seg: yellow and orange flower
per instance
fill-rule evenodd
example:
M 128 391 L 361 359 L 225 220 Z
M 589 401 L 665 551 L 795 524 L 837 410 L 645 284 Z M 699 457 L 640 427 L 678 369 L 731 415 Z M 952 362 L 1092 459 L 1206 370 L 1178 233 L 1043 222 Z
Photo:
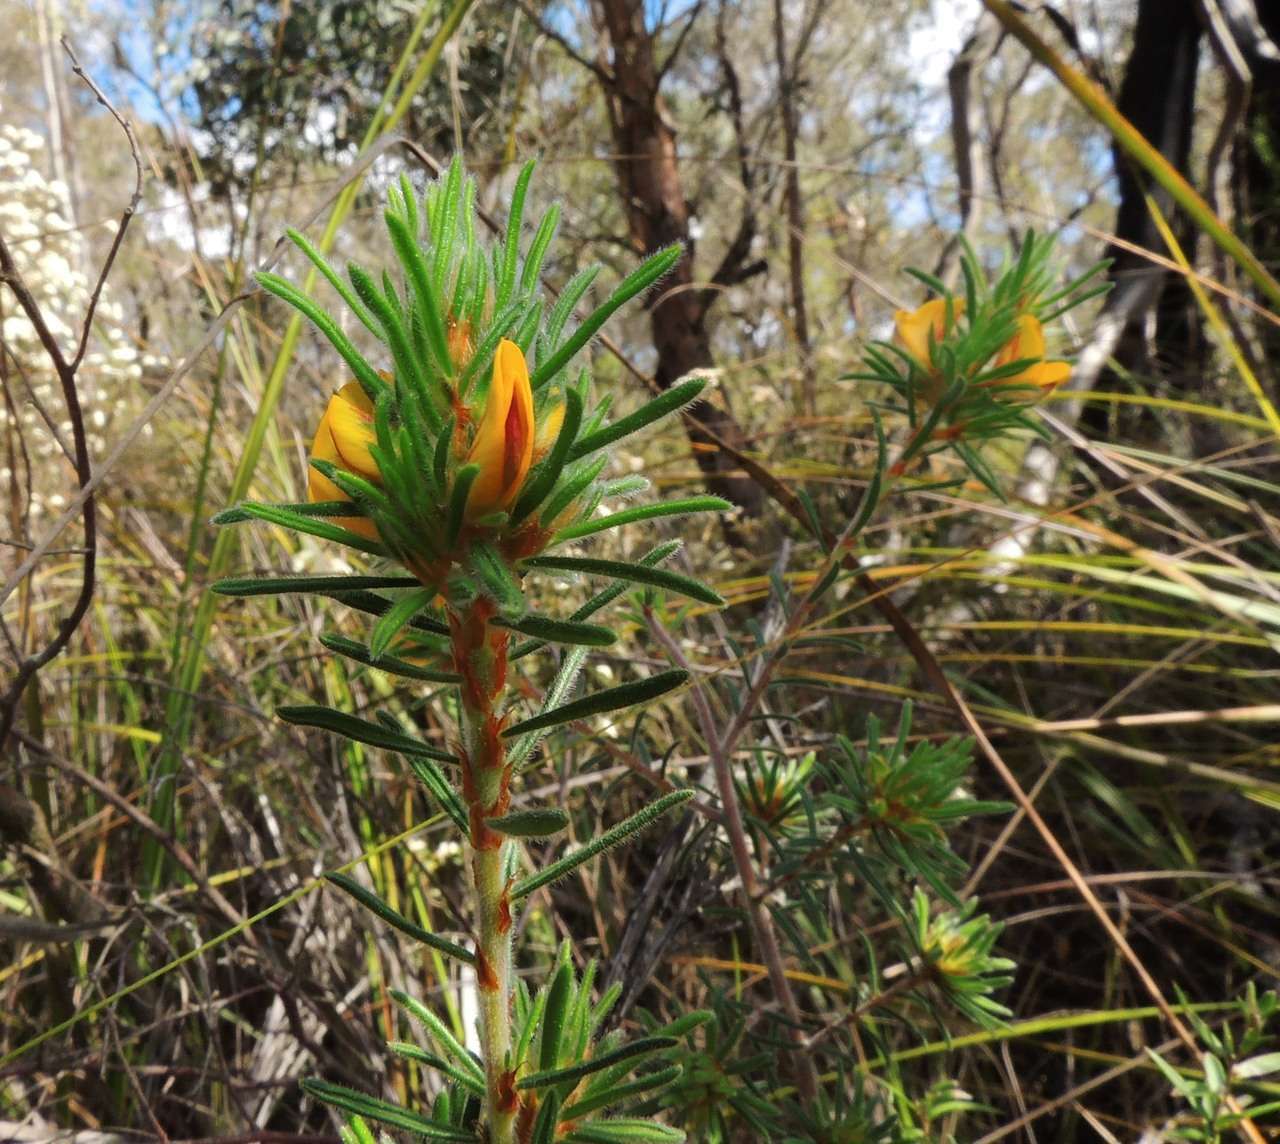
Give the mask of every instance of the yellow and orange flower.
M 361 386 L 355 382 L 348 382 L 329 401 L 311 447 L 311 458 L 329 462 L 375 483 L 380 482 L 380 473 L 369 448 L 375 439 L 372 404 Z M 311 502 L 342 501 L 352 499 L 330 479 L 312 467 L 308 475 L 308 497 Z M 372 521 L 364 517 L 336 518 L 333 522 L 370 539 L 378 539 L 377 531 Z
M 468 495 L 467 515 L 473 519 L 510 507 L 521 487 L 532 463 L 536 436 L 532 393 L 528 369 L 523 353 L 514 342 L 503 338 L 498 348 L 484 410 L 466 460 L 481 467 Z
M 899 310 L 894 315 L 897 341 L 925 372 L 934 372 L 931 354 L 931 340 L 934 345 L 942 342 L 947 332 L 946 324 L 947 300 L 940 298 L 929 300 L 913 311 Z M 963 299 L 952 299 L 951 306 L 953 323 L 962 315 L 964 307 Z
M 948 331 L 946 325 L 947 299 L 938 298 L 929 300 L 913 311 L 900 310 L 895 313 L 896 339 L 901 347 L 915 360 L 923 377 L 920 396 L 931 405 L 941 397 L 940 373 L 932 361 L 931 348 L 942 342 Z M 963 314 L 964 305 L 963 299 L 951 299 L 952 324 Z
M 1042 327 L 1037 318 L 1030 314 L 1023 314 L 1018 319 L 1018 331 L 1001 349 L 992 365 L 997 367 L 1018 361 L 1034 359 L 1032 363 L 1014 375 L 983 384 L 1005 386 L 1035 387 L 1041 392 L 1030 395 L 1035 401 L 1067 380 L 1070 375 L 1070 363 L 1058 360 L 1045 360 L 1046 345 Z

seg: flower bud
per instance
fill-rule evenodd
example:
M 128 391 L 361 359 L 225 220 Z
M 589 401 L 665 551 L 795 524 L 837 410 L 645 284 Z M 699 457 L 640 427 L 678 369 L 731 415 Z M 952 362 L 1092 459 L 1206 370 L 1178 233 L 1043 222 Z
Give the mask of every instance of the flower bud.
M 535 438 L 533 401 L 528 370 L 523 353 L 514 342 L 504 338 L 499 345 L 483 414 L 477 428 L 466 462 L 480 466 L 480 471 L 471 487 L 466 514 L 473 519 L 510 507 L 521 487 L 532 463 Z

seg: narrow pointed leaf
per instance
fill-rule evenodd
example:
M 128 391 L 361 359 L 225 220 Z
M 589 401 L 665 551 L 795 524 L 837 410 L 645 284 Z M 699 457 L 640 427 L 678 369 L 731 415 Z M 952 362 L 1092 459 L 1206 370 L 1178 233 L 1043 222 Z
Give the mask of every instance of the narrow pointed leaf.
M 434 590 L 420 588 L 394 601 L 390 608 L 379 618 L 370 635 L 369 648 L 372 657 L 377 658 L 383 655 L 394 639 L 416 614 L 428 606 L 437 594 Z
M 520 900 L 540 888 L 556 881 L 570 873 L 581 865 L 647 827 L 667 811 L 694 798 L 694 791 L 680 790 L 668 794 L 556 862 L 516 884 L 511 893 L 512 900 Z
M 423 667 L 400 658 L 388 655 L 374 656 L 365 645 L 340 635 L 327 633 L 320 636 L 320 641 L 327 649 L 368 666 L 400 677 L 445 684 L 459 682 L 461 678 L 457 672 Z
M 505 729 L 501 735 L 508 738 L 598 714 L 614 711 L 649 701 L 685 683 L 689 673 L 682 669 L 671 669 L 648 678 L 623 684 L 588 695 L 532 717 Z
M 355 515 L 353 511 L 354 507 L 349 501 L 326 501 L 324 502 L 300 502 L 277 504 L 268 507 L 287 511 L 298 515 L 316 518 L 337 517 L 349 517 Z M 242 504 L 218 512 L 211 519 L 211 523 L 220 526 L 247 522 L 258 518 L 246 511 Z
M 276 709 L 276 715 L 290 724 L 327 730 L 359 742 L 406 755 L 414 755 L 451 763 L 459 762 L 456 756 L 405 734 L 389 730 L 378 723 L 371 722 L 332 708 L 317 705 L 282 706 Z
M 521 585 L 509 563 L 496 549 L 487 544 L 473 544 L 469 554 L 469 568 L 476 574 L 507 619 L 517 620 L 526 613 L 527 607 Z
M 675 592 L 714 606 L 724 606 L 725 600 L 708 586 L 693 578 L 671 570 L 623 561 L 579 557 L 537 556 L 522 561 L 526 567 L 601 576 L 648 585 Z
M 614 632 L 602 626 L 552 618 L 534 614 L 529 614 L 517 619 L 506 617 L 495 618 L 494 623 L 527 636 L 550 643 L 600 647 L 612 645 L 617 638 Z
M 622 1117 L 590 1122 L 580 1125 L 564 1138 L 565 1144 L 682 1144 L 686 1139 L 685 1132 L 648 1120 Z
M 389 556 L 388 552 L 384 545 L 375 540 L 371 540 L 338 525 L 332 524 L 321 518 L 301 513 L 283 506 L 245 502 L 233 510 L 246 517 L 258 519 L 300 532 L 336 542 L 357 550 L 380 556 Z M 353 505 L 347 511 L 347 516 L 360 515 Z
M 332 596 L 335 591 L 366 590 L 371 589 L 409 587 L 421 584 L 414 576 L 382 576 L 336 575 L 332 576 L 313 576 L 229 578 L 218 581 L 210 586 L 210 590 L 221 595 L 241 598 L 268 595 L 309 593 Z
M 603 1069 L 609 1068 L 625 1060 L 642 1058 L 674 1047 L 679 1043 L 677 1039 L 668 1037 L 645 1037 L 570 1067 L 532 1073 L 517 1081 L 517 1088 L 523 1090 L 551 1087 L 568 1082 L 574 1082 Z
M 457 1144 L 474 1144 L 474 1133 L 439 1123 L 380 1099 L 347 1087 L 316 1079 L 305 1079 L 300 1083 L 303 1090 L 320 1101 L 343 1111 L 415 1133 L 430 1140 L 459 1142 Z
M 728 501 L 716 496 L 699 496 L 684 499 L 634 507 L 604 517 L 590 518 L 561 530 L 553 540 L 553 544 L 583 537 L 624 525 L 658 517 L 682 515 L 703 512 L 716 512 L 725 511 L 733 507 Z
M 417 1000 L 398 990 L 388 991 L 393 1000 L 415 1019 L 425 1026 L 446 1055 L 469 1074 L 484 1083 L 484 1075 L 474 1058 L 439 1018 Z
M 455 943 L 434 934 L 401 915 L 383 900 L 351 878 L 340 873 L 332 872 L 324 874 L 325 879 L 342 890 L 371 912 L 394 928 L 421 943 L 470 965 L 475 965 L 475 956 L 469 951 Z
M 504 834 L 514 837 L 546 837 L 564 830 L 568 824 L 569 818 L 565 812 L 557 808 L 542 808 L 515 811 L 499 817 L 486 819 L 486 825 Z
M 264 271 L 256 273 L 255 278 L 262 287 L 298 310 L 313 323 L 346 361 L 365 393 L 375 402 L 386 387 L 386 383 L 345 336 L 331 317 L 313 300 L 279 276 Z
M 630 414 L 582 438 L 573 446 L 569 456 L 570 460 L 578 459 L 626 437 L 694 401 L 706 387 L 706 378 L 693 378 L 676 384 Z
M 599 307 L 567 338 L 562 346 L 544 363 L 539 364 L 531 381 L 534 388 L 554 377 L 591 340 L 612 314 L 632 299 L 641 294 L 670 271 L 683 255 L 683 248 L 678 245 L 672 245 L 654 254 L 623 280 L 605 302 Z
M 577 1119 L 587 1114 L 631 1099 L 644 1093 L 663 1087 L 678 1078 L 682 1070 L 677 1064 L 646 1075 L 626 1084 L 610 1086 L 600 1093 L 590 1095 L 576 1101 L 565 1109 L 565 1119 Z
M 409 756 L 409 765 L 444 812 L 465 835 L 470 829 L 469 815 L 459 796 L 447 779 L 437 763 L 429 758 L 421 756 Z

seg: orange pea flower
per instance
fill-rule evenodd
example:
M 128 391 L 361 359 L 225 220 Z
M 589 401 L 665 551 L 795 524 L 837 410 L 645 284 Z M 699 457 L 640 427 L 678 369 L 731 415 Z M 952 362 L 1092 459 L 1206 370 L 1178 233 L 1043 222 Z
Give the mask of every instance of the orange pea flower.
M 997 367 L 1025 359 L 1035 359 L 1032 363 L 1015 375 L 984 383 L 985 385 L 1034 387 L 1042 391 L 1032 397 L 1036 399 L 1050 392 L 1070 377 L 1070 365 L 1067 361 L 1045 360 L 1046 345 L 1042 327 L 1037 318 L 1030 314 L 1023 314 L 1018 319 L 1018 331 L 1000 350 L 993 364 Z
M 532 463 L 535 440 L 533 401 L 528 370 L 524 355 L 514 342 L 503 338 L 496 353 L 493 373 L 483 414 L 479 422 L 466 462 L 480 466 L 480 471 L 471 487 L 467 507 L 468 517 L 475 518 L 510 507 L 519 491 Z
M 375 441 L 372 404 L 361 386 L 355 382 L 349 382 L 330 398 L 311 447 L 311 457 L 333 464 L 376 483 L 380 481 L 380 473 L 368 447 Z M 311 502 L 351 500 L 349 496 L 330 479 L 311 467 L 308 474 L 308 497 Z M 369 539 L 377 539 L 378 535 L 373 522 L 363 517 L 335 518 L 334 522 Z
M 947 332 L 946 327 L 947 301 L 943 297 L 929 300 L 913 311 L 898 310 L 895 314 L 896 340 L 916 362 L 924 378 L 920 394 L 930 405 L 942 396 L 939 374 L 932 361 L 931 346 L 941 343 Z M 964 311 L 964 299 L 951 299 L 952 319 L 954 323 Z

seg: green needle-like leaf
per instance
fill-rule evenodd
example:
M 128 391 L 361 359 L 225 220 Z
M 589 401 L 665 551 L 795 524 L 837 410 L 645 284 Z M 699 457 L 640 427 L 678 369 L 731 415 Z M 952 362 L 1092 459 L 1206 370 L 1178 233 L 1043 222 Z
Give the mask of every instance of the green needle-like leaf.
M 517 619 L 506 617 L 495 618 L 494 624 L 545 642 L 573 645 L 605 647 L 613 644 L 617 638 L 614 632 L 602 626 L 552 618 L 534 614 L 530 614 Z
M 335 576 L 248 578 L 229 578 L 217 581 L 209 589 L 217 594 L 234 597 L 250 597 L 267 595 L 311 593 L 330 596 L 337 591 L 365 589 L 412 587 L 420 583 L 415 577 L 405 576 Z
M 625 1060 L 642 1058 L 676 1046 L 680 1042 L 674 1037 L 648 1037 L 642 1038 L 569 1067 L 532 1073 L 517 1081 L 517 1088 L 524 1090 L 550 1087 L 569 1082 L 575 1082 L 598 1071 L 611 1067 Z
M 549 1071 L 554 1069 L 558 1061 L 569 1004 L 573 994 L 574 974 L 572 965 L 565 960 L 559 967 L 548 991 L 546 1005 L 544 1010 L 539 1055 L 539 1065 L 542 1070 Z
M 246 502 L 236 507 L 237 519 L 252 518 L 339 543 L 354 549 L 379 556 L 389 556 L 386 547 L 376 540 L 371 540 L 336 524 L 332 524 L 317 516 L 308 515 L 283 506 Z M 359 515 L 358 510 L 353 505 L 348 509 L 347 516 Z M 214 523 L 225 523 L 216 517 Z M 218 514 L 223 518 L 229 514 Z
M 626 1084 L 609 1086 L 604 1091 L 580 1099 L 565 1109 L 565 1120 L 578 1119 L 592 1112 L 624 1102 L 642 1094 L 665 1086 L 678 1078 L 682 1070 L 677 1064 L 646 1075 Z
M 580 439 L 573 447 L 569 455 L 570 460 L 578 459 L 626 437 L 692 402 L 701 394 L 707 383 L 706 378 L 694 378 L 676 384 L 632 413 Z
M 414 1018 L 426 1027 L 436 1042 L 452 1061 L 477 1080 L 484 1083 L 484 1075 L 474 1058 L 439 1018 L 417 1000 L 398 990 L 391 989 L 389 993 L 393 1000 Z
M 555 882 L 586 862 L 644 829 L 669 810 L 694 798 L 694 791 L 680 790 L 669 793 L 565 857 L 516 884 L 511 893 L 513 901 L 522 899 L 541 887 Z
M 306 1079 L 301 1082 L 302 1089 L 313 1097 L 335 1108 L 415 1133 L 430 1140 L 451 1141 L 460 1144 L 474 1144 L 474 1133 L 439 1123 L 380 1099 L 347 1087 L 316 1079 Z
M 474 954 L 457 944 L 434 934 L 401 915 L 383 900 L 351 878 L 340 873 L 332 872 L 324 874 L 325 879 L 342 890 L 389 925 L 419 942 L 470 965 L 475 963 Z
M 544 363 L 539 364 L 531 380 L 534 389 L 555 376 L 591 340 L 612 314 L 632 299 L 641 294 L 671 270 L 681 257 L 684 250 L 677 243 L 654 254 L 623 280 L 605 302 L 599 307 L 569 336 L 561 347 Z
M 387 655 L 373 656 L 365 645 L 340 635 L 327 633 L 320 636 L 320 642 L 328 649 L 347 658 L 393 675 L 428 682 L 447 684 L 460 682 L 461 677 L 457 672 L 426 668 L 400 658 Z
M 568 815 L 562 810 L 557 808 L 540 808 L 514 811 L 499 817 L 486 819 L 486 825 L 504 834 L 514 837 L 546 837 L 564 830 L 567 826 L 569 821 Z
M 682 1144 L 686 1139 L 685 1132 L 647 1120 L 631 1118 L 613 1118 L 580 1125 L 564 1138 L 565 1144 Z
M 316 705 L 299 705 L 276 708 L 276 715 L 290 724 L 327 730 L 353 740 L 401 754 L 421 756 L 443 762 L 455 763 L 459 761 L 456 756 L 405 734 L 389 730 L 380 724 L 364 720 L 337 709 Z
M 672 669 L 647 678 L 609 688 L 580 698 L 506 728 L 502 733 L 503 737 L 509 738 L 598 714 L 614 711 L 649 701 L 685 683 L 689 673 L 682 669 Z
M 523 561 L 526 567 L 603 576 L 652 586 L 675 592 L 714 606 L 723 606 L 725 601 L 717 592 L 693 578 L 667 569 L 630 562 L 578 557 L 536 556 Z
M 386 388 L 386 383 L 340 330 L 334 320 L 313 300 L 279 276 L 263 271 L 254 275 L 260 285 L 305 315 L 331 343 L 351 369 L 356 379 L 372 401 L 376 402 L 379 396 Z
M 553 544 L 580 538 L 623 525 L 660 517 L 693 514 L 691 513 L 725 511 L 733 507 L 728 501 L 716 496 L 700 496 L 684 499 L 634 507 L 603 517 L 587 519 L 563 529 L 554 537 Z
M 416 614 L 428 606 L 437 594 L 434 590 L 420 588 L 396 600 L 388 610 L 379 618 L 370 635 L 369 648 L 371 656 L 376 659 L 382 656 L 395 638 Z

